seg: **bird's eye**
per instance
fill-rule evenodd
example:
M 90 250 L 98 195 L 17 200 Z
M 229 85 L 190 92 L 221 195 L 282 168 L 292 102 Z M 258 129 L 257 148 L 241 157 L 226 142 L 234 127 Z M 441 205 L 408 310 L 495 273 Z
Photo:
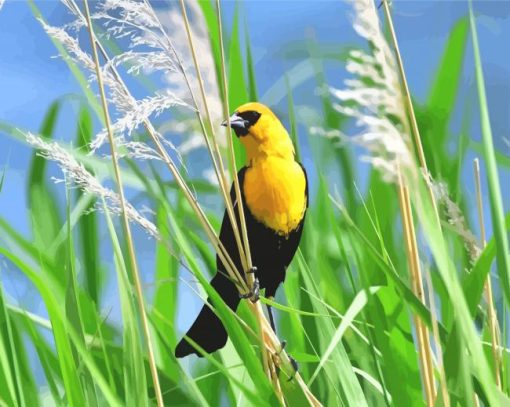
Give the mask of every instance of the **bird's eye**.
M 261 115 L 259 112 L 255 111 L 244 111 L 246 112 L 241 112 L 237 114 L 249 123 L 247 127 L 249 127 L 253 125 L 257 122 Z

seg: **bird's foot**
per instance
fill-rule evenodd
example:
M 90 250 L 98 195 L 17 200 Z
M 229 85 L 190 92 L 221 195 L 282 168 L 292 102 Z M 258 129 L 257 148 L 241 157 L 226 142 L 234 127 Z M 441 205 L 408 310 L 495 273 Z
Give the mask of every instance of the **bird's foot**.
M 256 266 L 252 266 L 251 268 L 246 271 L 246 274 L 253 274 L 257 271 L 257 267 Z
M 259 282 L 257 278 L 255 278 L 254 283 L 252 288 L 248 293 L 244 294 L 239 294 L 240 298 L 245 299 L 250 299 L 251 303 L 255 303 L 259 300 L 260 294 L 260 286 Z
M 298 363 L 292 356 L 288 355 L 290 362 L 294 370 L 293 374 L 289 377 L 288 382 L 292 381 L 295 377 L 299 370 L 299 365 Z
M 293 380 L 299 369 L 299 367 L 298 363 L 292 356 L 288 355 L 288 357 L 292 366 L 294 370 L 294 373 L 290 376 L 288 380 L 289 382 Z M 280 350 L 278 351 L 276 355 L 279 356 L 284 350 L 287 344 L 287 340 L 283 340 L 280 344 Z

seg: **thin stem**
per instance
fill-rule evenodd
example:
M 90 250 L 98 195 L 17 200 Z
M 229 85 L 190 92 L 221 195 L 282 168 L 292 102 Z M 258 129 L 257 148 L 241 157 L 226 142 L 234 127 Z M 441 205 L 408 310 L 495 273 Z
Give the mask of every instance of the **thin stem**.
M 181 8 L 193 61 L 198 81 L 203 104 L 205 109 L 213 141 L 213 146 L 219 162 L 219 173 L 218 177 L 220 184 L 223 184 L 223 191 L 227 212 L 231 222 L 234 235 L 240 256 L 241 262 L 245 271 L 249 270 L 251 267 L 247 263 L 242 242 L 240 236 L 236 218 L 234 214 L 232 202 L 226 188 L 226 179 L 224 165 L 216 138 L 216 136 L 208 104 L 202 77 L 194 45 L 193 38 L 190 27 L 185 5 L 184 0 L 180 0 Z M 234 184 L 237 178 L 234 173 Z
M 224 92 L 223 105 L 223 111 L 224 115 L 227 119 L 227 126 L 226 128 L 230 170 L 233 181 L 236 198 L 238 212 L 241 226 L 242 240 L 244 244 L 244 254 L 246 261 L 245 277 L 250 287 L 254 287 L 255 278 L 253 273 L 248 273 L 253 267 L 244 212 L 244 204 L 242 198 L 239 180 L 236 173 L 236 161 L 230 127 L 230 119 L 228 101 L 228 86 L 226 77 L 226 73 L 222 24 L 220 0 L 216 0 L 218 27 L 221 57 L 221 75 Z M 273 383 L 275 391 L 279 398 L 283 399 L 280 384 L 278 380 L 278 376 L 274 373 L 276 371 L 273 359 L 268 353 L 265 347 L 261 346 L 263 365 L 266 373 Z M 259 333 L 259 340 L 262 346 L 264 342 L 264 334 L 262 320 L 265 317 L 260 308 L 261 307 L 255 307 Z
M 443 355 L 441 343 L 439 334 L 438 323 L 436 318 L 432 318 L 432 331 L 437 350 L 437 362 L 439 369 L 441 392 L 443 399 L 443 405 L 446 407 L 450 407 L 450 402 L 445 371 L 444 368 Z M 429 295 L 430 313 L 435 316 L 437 307 L 436 306 L 434 296 L 434 291 L 432 283 L 431 278 L 430 272 L 425 272 L 425 279 L 427 286 Z
M 497 386 L 501 389 L 501 381 L 499 365 L 498 343 L 499 341 L 497 328 L 498 324 L 497 316 L 494 305 L 492 285 L 491 282 L 490 273 L 489 271 L 485 285 L 485 292 L 488 311 L 489 323 L 489 328 L 490 332 L 495 376 Z M 481 244 L 484 249 L 486 245 L 486 235 L 483 210 L 483 204 L 481 190 L 481 183 L 479 159 L 475 157 L 473 165 L 477 202 L 477 209 L 481 235 Z
M 408 114 L 409 123 L 405 123 L 406 127 L 410 125 L 415 147 L 418 153 L 418 157 L 420 166 L 426 175 L 426 183 L 430 199 L 433 206 L 435 217 L 441 231 L 440 217 L 429 176 L 429 172 L 422 144 L 418 125 L 406 77 L 402 59 L 389 7 L 388 0 L 382 0 L 384 7 L 386 17 L 390 31 L 390 35 L 397 63 L 404 98 Z
M 226 129 L 229 154 L 230 171 L 233 178 L 241 226 L 242 236 L 247 264 L 248 268 L 251 269 L 253 265 L 252 263 L 251 254 L 248 237 L 244 213 L 244 202 L 243 204 L 239 181 L 236 175 L 236 162 L 231 134 L 230 127 L 230 121 L 228 99 L 228 87 L 226 73 L 223 36 L 222 29 L 222 23 L 220 1 L 217 0 L 217 15 L 221 57 L 221 68 L 224 93 L 223 113 L 227 120 L 227 125 Z M 247 279 L 253 279 L 253 274 L 247 273 Z
M 399 170 L 399 181 L 398 192 L 406 247 L 408 264 L 410 272 L 413 291 L 423 304 L 424 302 L 424 297 L 420 267 L 411 206 L 409 196 L 407 189 L 404 184 Z M 433 376 L 433 370 L 428 331 L 424 325 L 422 320 L 415 314 L 413 317 L 415 322 L 418 345 L 418 349 L 425 395 L 426 395 L 427 406 L 433 407 L 435 399 L 435 388 Z
M 419 130 L 414 112 L 414 110 L 410 93 L 406 78 L 403 64 L 396 35 L 394 28 L 389 6 L 388 0 L 383 0 L 383 3 L 392 42 L 395 52 L 396 59 L 402 84 L 403 92 L 409 113 L 413 136 L 419 159 L 420 165 L 424 170 L 428 171 L 424 152 L 421 141 Z
M 147 346 L 149 363 L 158 407 L 163 407 L 163 401 L 155 359 L 151 341 L 149 327 L 144 304 L 143 296 L 133 241 L 128 218 L 121 174 L 118 161 L 108 108 L 103 81 L 92 23 L 89 10 L 88 0 L 84 0 L 85 15 L 91 43 L 102 106 L 104 114 L 104 118 L 109 140 L 110 148 L 118 191 L 121 209 L 121 216 L 126 237 L 131 268 L 135 285 L 136 294 L 142 326 Z
M 407 127 L 408 133 L 412 134 L 416 150 L 418 154 L 418 158 L 421 169 L 425 173 L 427 189 L 430 201 L 432 205 L 435 217 L 439 230 L 442 231 L 438 208 L 434 194 L 420 135 L 419 129 L 406 77 L 398 42 L 396 35 L 390 10 L 388 0 L 382 0 L 387 21 L 390 32 L 390 36 L 399 72 L 400 80 L 408 115 L 408 122 L 403 124 Z M 441 378 L 446 377 L 442 360 L 440 356 L 438 368 Z M 429 356 L 427 364 L 431 365 L 431 352 L 430 345 L 428 341 L 428 332 L 426 332 L 427 340 L 427 347 L 426 351 Z M 441 385 L 443 397 L 447 392 L 444 381 L 441 379 Z M 435 312 L 431 312 L 433 323 L 437 325 L 437 318 Z M 435 339 L 438 352 L 442 352 L 441 345 L 439 341 Z M 430 272 L 427 268 L 425 272 L 427 280 L 431 282 Z M 422 277 L 420 272 L 417 277 L 420 279 L 419 284 L 422 285 Z M 445 399 L 445 403 L 449 403 L 449 399 Z M 410 200 L 408 197 L 409 209 L 410 210 Z M 434 288 L 430 286 L 431 291 Z M 432 389 L 434 394 L 436 390 Z

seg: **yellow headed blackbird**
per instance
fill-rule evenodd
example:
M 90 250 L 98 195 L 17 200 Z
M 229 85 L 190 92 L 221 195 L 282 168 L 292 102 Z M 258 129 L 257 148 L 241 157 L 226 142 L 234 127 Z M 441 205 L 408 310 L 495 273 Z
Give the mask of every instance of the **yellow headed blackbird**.
M 279 285 L 284 281 L 286 270 L 298 247 L 304 224 L 305 215 L 308 205 L 308 189 L 306 172 L 303 166 L 295 160 L 295 152 L 291 139 L 281 122 L 269 108 L 259 103 L 248 103 L 239 107 L 230 118 L 230 125 L 246 149 L 247 157 L 247 165 L 238 172 L 249 243 L 257 286 L 265 290 L 265 297 L 273 297 Z M 222 323 L 206 303 L 186 335 L 191 338 L 209 354 L 223 347 L 227 340 L 227 333 Z M 235 284 L 229 279 L 223 264 L 217 255 L 217 272 L 211 284 L 231 309 L 235 311 L 241 298 Z M 241 261 L 229 217 L 225 212 L 219 238 L 234 262 L 238 270 L 242 271 Z M 199 352 L 183 338 L 176 347 L 175 353 L 176 357 L 183 357 L 193 353 L 201 356 Z M 231 193 L 238 225 L 240 225 L 234 188 L 232 186 Z M 271 310 L 268 306 L 270 321 L 274 328 L 274 322 Z

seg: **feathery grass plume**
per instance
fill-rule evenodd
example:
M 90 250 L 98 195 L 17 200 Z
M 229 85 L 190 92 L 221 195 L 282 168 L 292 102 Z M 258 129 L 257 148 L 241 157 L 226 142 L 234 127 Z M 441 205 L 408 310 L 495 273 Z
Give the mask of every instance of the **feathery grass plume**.
M 172 7 L 164 13 L 157 13 L 148 2 L 137 2 L 130 0 L 115 1 L 107 0 L 99 5 L 98 12 L 94 15 L 94 19 L 101 22 L 106 29 L 107 35 L 120 40 L 129 39 L 129 50 L 114 57 L 105 65 L 104 70 L 109 70 L 110 66 L 128 65 L 127 73 L 136 75 L 141 73 L 148 74 L 161 72 L 163 81 L 169 86 L 166 90 L 153 97 L 140 101 L 140 106 L 135 109 L 141 114 L 139 118 L 147 119 L 153 114 L 158 114 L 171 107 L 178 106 L 190 107 L 189 102 L 191 98 L 188 84 L 183 76 L 186 58 L 182 57 L 184 39 L 173 38 L 179 31 L 173 29 L 169 34 L 165 29 L 159 18 L 166 15 L 171 19 L 172 27 L 178 22 L 182 25 L 182 19 Z M 96 149 L 105 141 L 100 133 L 93 144 Z M 196 124 L 195 115 L 185 120 L 181 117 L 188 117 L 181 114 L 179 118 L 180 123 L 190 121 Z M 189 126 L 181 126 L 181 134 L 189 135 Z M 123 123 L 129 122 L 129 118 L 126 113 Z M 194 113 L 195 108 L 188 110 Z M 151 107 L 156 110 L 145 109 Z M 177 132 L 172 128 L 173 134 Z M 193 131 L 194 137 L 198 135 Z
M 89 82 L 96 80 L 95 73 L 95 65 L 91 55 L 86 52 L 82 49 L 78 40 L 69 33 L 72 31 L 76 31 L 85 26 L 83 22 L 84 17 L 80 14 L 81 17 L 78 18 L 70 24 L 60 27 L 51 26 L 41 19 L 39 20 L 47 34 L 60 43 L 65 48 L 68 53 L 70 58 L 79 66 L 89 73 Z M 136 100 L 131 96 L 125 93 L 118 82 L 108 70 L 103 73 L 103 80 L 109 91 L 110 100 L 120 112 L 128 112 L 136 107 Z M 69 3 L 65 2 L 66 6 Z
M 124 64 L 128 66 L 127 74 L 137 75 L 141 72 L 148 74 L 155 72 L 173 72 L 180 69 L 177 55 L 169 42 L 167 37 L 161 34 L 162 28 L 151 6 L 147 4 L 128 0 L 122 1 L 107 1 L 98 4 L 98 10 L 93 17 L 101 22 L 107 29 L 106 35 L 113 36 L 117 39 L 129 39 L 130 50 L 115 56 L 101 68 L 104 82 L 108 90 L 109 101 L 116 109 L 117 119 L 112 126 L 118 145 L 128 149 L 133 146 L 126 139 L 147 119 L 156 116 L 175 107 L 185 107 L 191 111 L 195 111 L 172 91 L 168 90 L 156 93 L 139 100 L 135 99 L 112 73 L 111 68 Z M 82 49 L 77 39 L 71 36 L 70 32 L 77 32 L 86 25 L 84 17 L 79 8 L 73 0 L 61 0 L 76 18 L 73 22 L 62 27 L 53 27 L 41 21 L 46 32 L 63 45 L 75 62 L 91 73 L 90 81 L 95 80 L 94 65 L 91 56 Z M 90 146 L 93 153 L 107 141 L 107 132 L 105 128 L 96 135 Z M 159 133 L 156 135 L 172 149 L 177 152 L 173 145 Z M 184 87 L 182 79 L 176 82 L 180 87 Z M 130 156 L 136 156 L 135 150 Z
M 367 149 L 372 155 L 361 157 L 380 171 L 386 181 L 395 182 L 398 165 L 405 172 L 414 172 L 417 167 L 410 145 L 410 138 L 406 131 L 405 103 L 401 89 L 395 59 L 381 31 L 376 8 L 371 0 L 350 1 L 355 10 L 354 27 L 357 33 L 368 41 L 371 51 L 354 50 L 350 52 L 346 67 L 347 71 L 357 77 L 345 80 L 345 89 L 331 89 L 332 94 L 343 103 L 334 106 L 340 112 L 356 119 L 356 124 L 364 128 L 362 133 L 351 138 L 338 131 L 326 131 L 313 128 L 313 132 L 328 138 L 338 139 L 340 143 L 350 140 Z M 476 260 L 480 252 L 476 239 L 467 226 L 460 208 L 450 198 L 446 184 L 435 182 L 429 174 L 425 174 L 426 181 L 430 184 L 437 202 L 444 205 L 446 218 L 455 232 L 462 238 L 472 261 Z
M 200 57 L 200 72 L 206 92 L 209 109 L 212 116 L 213 123 L 220 123 L 224 118 L 222 114 L 222 103 L 211 42 L 205 19 L 197 0 L 186 1 L 187 13 L 189 17 L 191 33 L 193 37 L 195 50 Z M 177 53 L 181 58 L 181 62 L 188 75 L 194 93 L 199 94 L 199 83 L 193 66 L 191 53 L 186 35 L 186 31 L 182 15 L 175 3 L 168 10 L 156 12 L 158 18 L 168 35 L 172 39 Z M 177 96 L 184 100 L 189 99 L 189 90 L 175 85 L 181 82 L 180 72 L 169 72 L 165 74 L 164 81 Z M 177 132 L 200 132 L 197 122 L 194 118 L 185 118 L 181 121 L 181 129 Z M 218 141 L 223 148 L 227 144 L 222 134 L 218 134 Z M 200 111 L 204 111 L 203 101 L 199 97 L 197 101 Z M 201 146 L 205 145 L 202 140 Z
M 394 58 L 381 30 L 376 8 L 372 0 L 349 0 L 355 11 L 353 26 L 357 33 L 369 42 L 369 51 L 359 50 L 354 50 L 350 52 L 346 68 L 354 77 L 346 80 L 344 89 L 330 88 L 331 94 L 341 102 L 333 105 L 340 112 L 355 119 L 357 126 L 364 128 L 361 133 L 351 138 L 352 141 L 368 150 L 371 154 L 362 158 L 379 170 L 385 179 L 392 182 L 396 181 L 399 166 L 403 171 L 414 171 L 416 167 L 410 147 L 410 139 L 405 130 L 405 104 L 403 99 Z
M 156 92 L 155 96 L 145 98 L 137 101 L 132 105 L 131 109 L 124 112 L 124 115 L 113 124 L 112 129 L 116 137 L 116 141 L 123 146 L 129 148 L 128 142 L 126 141 L 137 128 L 142 125 L 144 121 L 151 117 L 156 117 L 165 111 L 176 106 L 188 106 L 170 92 L 160 93 Z M 104 128 L 96 137 L 93 144 L 93 148 L 97 150 L 107 138 L 107 132 Z M 163 140 L 167 140 L 160 135 Z
M 56 142 L 49 142 L 29 132 L 24 135 L 28 143 L 38 150 L 38 154 L 45 159 L 53 161 L 57 163 L 65 175 L 64 180 L 60 179 L 55 179 L 56 182 L 72 182 L 79 188 L 86 193 L 92 194 L 102 199 L 106 202 L 109 211 L 118 215 L 121 210 L 119 194 L 103 186 L 99 180 L 95 177 L 67 151 Z M 126 203 L 126 212 L 130 221 L 137 224 L 152 237 L 161 241 L 161 236 L 156 226 L 129 203 Z

